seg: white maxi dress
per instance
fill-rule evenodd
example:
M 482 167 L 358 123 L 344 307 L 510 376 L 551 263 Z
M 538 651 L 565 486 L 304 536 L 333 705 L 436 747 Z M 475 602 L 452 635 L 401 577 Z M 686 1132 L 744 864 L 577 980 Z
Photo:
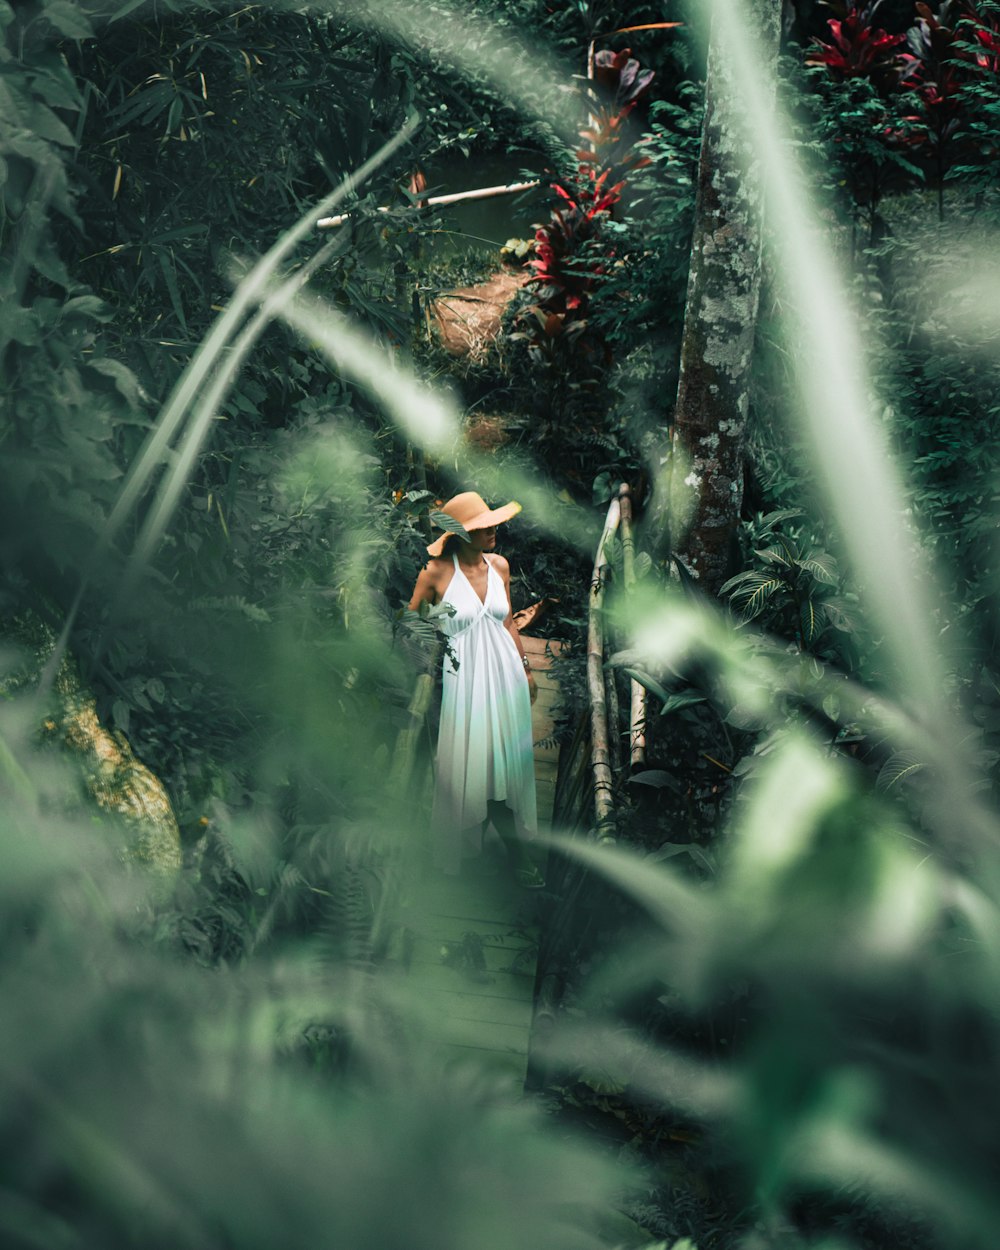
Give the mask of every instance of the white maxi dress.
M 482 602 L 461 568 L 456 553 L 453 557 L 454 573 L 442 599 L 455 609 L 454 615 L 439 619 L 452 651 L 443 658 L 442 695 L 432 826 L 435 864 L 446 873 L 458 874 L 463 858 L 480 853 L 488 800 L 503 800 L 513 812 L 519 837 L 533 837 L 537 824 L 530 695 L 525 673 L 514 641 L 504 624 L 510 608 L 502 577 L 489 559 L 485 597 Z

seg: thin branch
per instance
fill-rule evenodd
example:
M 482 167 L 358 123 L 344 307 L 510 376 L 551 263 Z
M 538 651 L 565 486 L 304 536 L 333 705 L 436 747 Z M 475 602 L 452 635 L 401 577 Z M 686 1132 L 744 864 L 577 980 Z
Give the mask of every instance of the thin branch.
M 523 192 L 539 186 L 539 180 L 525 182 L 506 184 L 423 198 L 419 202 L 408 207 L 442 206 L 469 201 L 486 199 Z M 322 218 L 315 224 L 318 229 L 329 229 L 338 227 L 351 218 L 350 212 Z M 381 213 L 387 213 L 392 210 L 387 206 L 381 206 L 376 210 Z

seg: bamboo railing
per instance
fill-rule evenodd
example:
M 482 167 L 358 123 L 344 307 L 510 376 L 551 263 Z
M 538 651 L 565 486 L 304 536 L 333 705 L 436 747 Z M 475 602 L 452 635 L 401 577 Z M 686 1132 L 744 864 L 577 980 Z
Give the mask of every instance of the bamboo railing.
M 614 690 L 610 702 L 611 718 L 609 714 L 608 683 L 604 669 L 605 647 L 604 608 L 609 569 L 606 549 L 609 539 L 618 531 L 621 519 L 620 497 L 615 497 L 611 502 L 596 553 L 589 596 L 587 670 L 591 731 L 591 763 L 594 804 L 594 832 L 599 841 L 613 836 L 614 822 L 614 772 L 612 766 L 611 735 L 617 736 L 617 696 Z
M 417 678 L 407 711 L 407 721 L 398 733 L 390 770 L 389 784 L 394 794 L 403 793 L 410 783 L 415 763 L 417 744 L 425 726 L 425 721 L 431 705 L 435 681 L 430 671 L 419 674 Z
M 646 756 L 646 744 L 645 729 L 647 709 L 647 691 L 633 677 L 630 682 L 629 751 L 630 769 L 635 770 L 643 766 Z M 619 504 L 621 515 L 621 533 L 623 557 L 623 584 L 627 596 L 635 587 L 635 553 L 632 520 L 631 496 L 627 484 L 623 483 L 619 490 Z
M 627 757 L 620 748 L 624 737 L 619 721 L 620 713 L 616 672 L 605 668 L 609 639 L 606 600 L 611 580 L 609 542 L 618 533 L 622 543 L 622 583 L 626 591 L 636 583 L 630 489 L 623 483 L 609 506 L 594 560 L 588 607 L 587 666 L 588 709 L 580 718 L 572 739 L 561 749 L 552 827 L 564 833 L 580 832 L 599 842 L 614 842 L 616 827 L 616 795 L 630 769 L 644 760 L 643 722 L 646 710 L 641 687 L 635 682 L 630 689 Z M 589 942 L 588 930 L 602 904 L 604 883 L 575 859 L 552 855 L 546 874 L 553 900 L 543 924 L 536 972 L 535 1007 L 527 1086 L 542 1089 L 553 1077 L 545 1051 L 545 1039 L 555 1026 L 569 968 L 575 963 L 578 950 Z
M 613 836 L 615 788 L 628 773 L 644 765 L 646 752 L 645 728 L 646 692 L 639 682 L 630 680 L 627 701 L 619 696 L 616 673 L 605 668 L 609 643 L 606 616 L 606 599 L 611 579 L 608 545 L 613 536 L 620 535 L 622 550 L 621 584 L 626 594 L 635 586 L 635 548 L 630 490 L 624 482 L 609 506 L 595 556 L 588 605 L 587 668 L 588 712 L 578 725 L 571 741 L 563 745 L 557 782 L 553 823 L 565 829 L 589 828 L 600 840 Z M 627 732 L 628 753 L 621 748 Z M 627 731 L 622 727 L 627 714 Z

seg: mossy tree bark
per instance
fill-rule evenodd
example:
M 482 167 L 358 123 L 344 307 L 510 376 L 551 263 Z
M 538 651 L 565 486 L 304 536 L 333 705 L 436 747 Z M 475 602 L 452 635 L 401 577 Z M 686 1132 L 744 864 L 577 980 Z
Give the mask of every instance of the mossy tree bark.
M 745 431 L 750 395 L 750 373 L 760 288 L 762 185 L 754 150 L 753 129 L 728 49 L 731 40 L 745 37 L 733 31 L 731 13 L 720 10 L 713 20 L 706 80 L 706 98 L 678 389 L 672 429 L 668 479 L 654 512 L 654 543 L 663 551 L 668 544 L 708 592 L 714 594 L 730 574 L 734 536 L 742 504 Z M 777 54 L 780 24 L 780 0 L 746 0 L 739 10 L 759 48 L 756 72 L 771 75 Z
M 107 730 L 98 719 L 96 700 L 81 679 L 75 664 L 65 654 L 60 660 L 46 701 L 41 738 L 61 745 L 78 770 L 84 797 L 114 821 L 122 835 L 121 858 L 125 863 L 145 867 L 169 884 L 182 866 L 181 838 L 174 812 L 163 783 L 136 757 L 123 734 Z M 44 673 L 56 653 L 56 637 L 52 628 L 35 613 L 27 609 L 14 618 L 0 618 L 0 643 L 17 648 L 18 663 L 0 675 L 0 698 L 31 697 L 36 695 Z M 23 787 L 6 754 L 0 749 L 0 790 L 17 793 Z

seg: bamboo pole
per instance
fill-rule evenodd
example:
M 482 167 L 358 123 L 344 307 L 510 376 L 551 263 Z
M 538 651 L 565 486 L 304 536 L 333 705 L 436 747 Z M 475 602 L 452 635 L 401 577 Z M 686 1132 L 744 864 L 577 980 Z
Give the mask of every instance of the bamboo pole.
M 619 778 L 622 770 L 621 719 L 620 697 L 616 670 L 612 668 L 605 668 L 604 675 L 608 730 L 609 763 L 614 777 Z
M 432 675 L 427 671 L 417 677 L 408 710 L 408 721 L 398 734 L 390 770 L 390 786 L 400 795 L 409 784 L 413 771 L 417 745 L 431 701 L 434 683 Z
M 469 201 L 480 200 L 518 193 L 532 189 L 539 185 L 539 180 L 525 182 L 506 184 L 429 197 L 420 200 L 420 204 L 411 207 L 444 206 Z M 317 223 L 317 229 L 329 229 L 338 227 L 350 218 L 350 212 L 322 218 Z M 386 206 L 380 206 L 377 211 L 381 213 L 387 213 L 392 210 Z
M 636 679 L 630 679 L 630 714 L 629 723 L 630 745 L 630 765 L 633 770 L 644 765 L 646 757 L 646 740 L 645 731 L 647 691 Z M 626 596 L 631 592 L 635 584 L 635 554 L 630 490 L 626 483 L 622 483 L 619 492 L 623 557 L 623 581 Z
M 591 705 L 591 765 L 594 793 L 595 831 L 598 840 L 613 840 L 613 777 L 610 762 L 607 707 L 604 677 L 604 641 L 603 616 L 607 562 L 605 551 L 606 543 L 619 527 L 621 515 L 619 498 L 611 501 L 596 554 L 589 602 L 587 664 L 588 691 Z

